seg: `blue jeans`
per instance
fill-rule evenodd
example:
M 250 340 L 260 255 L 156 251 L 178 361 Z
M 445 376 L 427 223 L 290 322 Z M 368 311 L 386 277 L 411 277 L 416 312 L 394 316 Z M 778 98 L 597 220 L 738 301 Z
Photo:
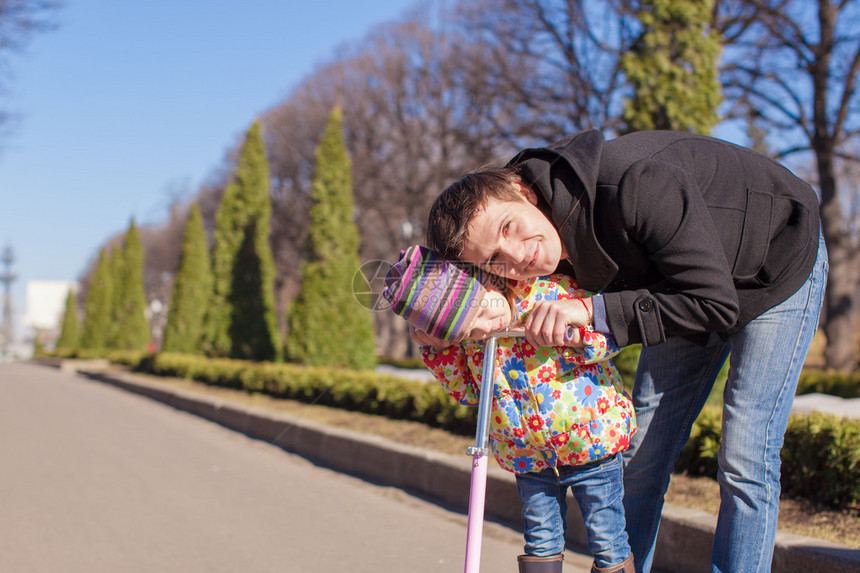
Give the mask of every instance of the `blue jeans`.
M 566 495 L 569 487 L 580 508 L 587 532 L 588 546 L 598 567 L 607 567 L 621 562 L 631 554 L 626 533 L 622 499 L 624 494 L 621 455 L 617 454 L 609 458 L 578 466 L 560 466 L 558 475 L 550 468 L 538 472 L 516 475 L 518 490 L 522 505 L 526 554 L 543 557 L 563 553 L 565 546 L 566 524 Z
M 800 372 L 817 326 L 828 270 L 827 251 L 821 238 L 815 267 L 806 282 L 790 298 L 759 316 L 726 341 L 713 334 L 705 347 L 677 337 L 642 351 L 632 392 L 639 428 L 625 454 L 625 507 L 630 541 L 637 571 L 650 571 L 664 496 L 676 460 L 726 358 L 730 355 L 729 373 L 724 392 L 718 478 L 722 496 L 711 559 L 713 572 L 751 572 L 770 571 L 776 529 L 780 490 L 780 451 Z

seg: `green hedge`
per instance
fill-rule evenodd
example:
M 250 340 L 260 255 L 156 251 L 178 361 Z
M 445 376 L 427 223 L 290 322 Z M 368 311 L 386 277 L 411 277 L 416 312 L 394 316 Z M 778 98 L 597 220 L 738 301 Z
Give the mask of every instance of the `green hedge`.
M 64 359 L 73 359 L 86 360 L 105 359 L 112 362 L 134 367 L 138 365 L 148 354 L 144 352 L 128 350 L 111 350 L 65 349 L 48 353 L 44 353 L 43 356 Z
M 459 404 L 447 394 L 439 384 L 422 382 L 369 372 L 320 367 L 307 367 L 291 364 L 247 362 L 227 359 L 211 359 L 179 354 L 162 353 L 145 358 L 136 366 L 137 370 L 157 375 L 191 379 L 212 385 L 243 389 L 273 396 L 400 419 L 416 421 L 465 435 L 474 434 L 476 427 L 476 409 Z
M 815 393 L 822 393 L 847 398 L 855 398 L 860 397 L 860 370 L 848 374 L 811 370 L 803 370 L 799 380 L 796 395 Z
M 694 476 L 705 476 L 715 478 L 717 473 L 718 463 L 718 453 L 721 437 L 721 409 L 713 406 L 706 406 L 703 410 L 694 424 L 688 441 L 680 453 L 675 466 L 675 472 L 685 472 Z
M 856 507 L 860 502 L 860 420 L 843 418 L 828 414 L 814 412 L 808 415 L 791 415 L 789 421 L 781 454 L 781 477 L 782 495 L 789 498 L 804 499 L 818 504 L 841 509 Z M 679 472 L 686 472 L 691 475 L 713 477 L 717 476 L 718 454 L 721 436 L 721 413 L 718 408 L 708 407 L 702 413 L 693 428 L 690 439 L 682 450 L 675 468 Z
M 782 472 L 781 483 L 785 496 L 804 498 L 814 502 L 837 508 L 856 507 L 860 502 L 860 420 L 841 419 L 835 416 L 815 412 L 807 416 L 793 416 L 790 420 L 782 453 Z
M 799 378 L 796 395 L 819 393 L 837 396 L 844 398 L 855 398 L 860 397 L 860 369 L 848 374 L 811 369 L 805 369 Z M 631 389 L 641 349 L 641 345 L 632 345 L 622 349 L 621 353 L 613 359 L 616 366 L 623 379 L 626 388 Z M 728 368 L 728 363 L 726 363 L 718 376 L 718 380 L 715 386 L 717 392 L 721 394 L 721 386 L 720 382 L 725 380 Z

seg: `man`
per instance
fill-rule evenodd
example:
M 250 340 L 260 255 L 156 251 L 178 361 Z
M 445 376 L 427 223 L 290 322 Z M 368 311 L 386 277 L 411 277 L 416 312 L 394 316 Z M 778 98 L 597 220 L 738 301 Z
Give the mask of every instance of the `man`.
M 650 571 L 663 499 L 675 461 L 724 361 L 731 354 L 729 375 L 724 394 L 723 431 L 718 474 L 722 499 L 712 556 L 713 571 L 770 571 L 779 499 L 779 455 L 797 380 L 817 325 L 827 271 L 827 257 L 819 227 L 818 199 L 811 187 L 777 163 L 750 150 L 712 138 L 672 132 L 637 132 L 608 142 L 594 131 L 577 134 L 549 147 L 522 151 L 504 168 L 472 172 L 446 189 L 431 208 L 427 242 L 446 257 L 455 257 L 516 280 L 558 270 L 573 275 L 582 288 L 603 293 L 585 301 L 547 301 L 534 308 L 526 323 L 528 341 L 537 346 L 563 344 L 566 327 L 593 324 L 596 330 L 611 334 L 619 345 L 643 344 L 633 394 L 640 427 L 625 458 L 625 511 L 637 571 Z M 412 335 L 420 343 L 432 342 L 421 332 Z

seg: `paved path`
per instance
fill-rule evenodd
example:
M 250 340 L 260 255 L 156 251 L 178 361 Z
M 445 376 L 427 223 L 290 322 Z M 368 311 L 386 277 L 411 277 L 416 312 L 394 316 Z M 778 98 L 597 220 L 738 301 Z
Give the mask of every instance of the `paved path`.
M 365 572 L 462 572 L 465 518 L 392 488 L 380 487 L 315 466 L 304 459 L 136 395 L 44 367 L 16 363 L 0 365 L 0 573 L 275 572 L 302 573 Z M 516 572 L 515 557 L 521 550 L 521 534 L 496 524 L 486 524 L 483 572 Z M 565 572 L 588 571 L 589 558 L 568 551 Z

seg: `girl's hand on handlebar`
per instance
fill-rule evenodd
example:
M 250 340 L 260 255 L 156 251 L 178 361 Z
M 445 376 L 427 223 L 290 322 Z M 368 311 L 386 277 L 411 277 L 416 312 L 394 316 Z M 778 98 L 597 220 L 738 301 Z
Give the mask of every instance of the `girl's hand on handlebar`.
M 423 346 L 430 346 L 434 352 L 439 352 L 447 348 L 456 344 L 456 342 L 439 339 L 432 336 L 423 331 L 417 329 L 413 326 L 410 325 L 409 330 L 410 338 L 417 344 Z

